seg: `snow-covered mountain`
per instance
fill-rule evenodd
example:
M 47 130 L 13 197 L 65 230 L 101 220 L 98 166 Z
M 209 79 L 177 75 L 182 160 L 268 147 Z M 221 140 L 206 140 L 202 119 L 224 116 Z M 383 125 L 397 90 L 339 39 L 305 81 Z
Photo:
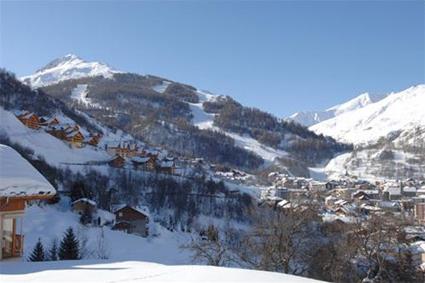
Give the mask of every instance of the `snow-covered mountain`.
M 297 112 L 290 116 L 287 120 L 292 120 L 296 122 L 305 126 L 311 126 L 324 121 L 345 113 L 355 110 L 360 109 L 370 104 L 378 101 L 385 96 L 382 96 L 372 95 L 368 93 L 364 93 L 344 103 L 336 105 L 323 111 L 307 111 Z
M 85 61 L 73 54 L 68 54 L 63 57 L 53 60 L 44 67 L 36 71 L 34 74 L 20 78 L 22 81 L 30 85 L 34 88 L 45 86 L 57 83 L 61 81 L 86 77 L 90 77 L 101 76 L 105 78 L 112 78 L 114 73 L 119 73 L 119 71 L 114 70 L 105 64 L 98 62 L 89 62 Z
M 425 126 L 425 85 L 418 85 L 396 93 L 391 93 L 384 98 L 375 102 L 367 99 L 357 105 L 364 105 L 356 109 L 347 111 L 332 118 L 317 124 L 310 127 L 311 130 L 319 134 L 330 136 L 340 141 L 356 144 L 375 142 L 382 137 L 387 137 L 391 134 L 401 133 L 399 132 L 420 127 Z

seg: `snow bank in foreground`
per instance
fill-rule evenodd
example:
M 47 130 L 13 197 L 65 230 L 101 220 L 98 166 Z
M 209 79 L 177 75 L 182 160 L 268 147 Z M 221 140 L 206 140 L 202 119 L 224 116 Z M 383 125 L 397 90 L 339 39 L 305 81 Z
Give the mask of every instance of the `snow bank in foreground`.
M 129 261 L 118 262 L 112 261 L 59 261 L 57 262 L 28 263 L 3 263 L 0 269 L 0 277 L 3 282 L 117 282 L 266 282 L 297 283 L 320 282 L 315 280 L 294 276 L 278 273 L 219 267 L 185 265 L 187 266 L 169 266 L 147 262 Z

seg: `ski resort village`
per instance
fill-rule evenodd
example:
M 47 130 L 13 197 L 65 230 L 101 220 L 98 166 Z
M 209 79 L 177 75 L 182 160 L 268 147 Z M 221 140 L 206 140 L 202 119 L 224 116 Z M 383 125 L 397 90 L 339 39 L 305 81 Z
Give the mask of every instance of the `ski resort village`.
M 425 3 L 421 1 L 118 1 L 0 1 L 0 282 L 146 282 L 425 283 L 425 27 Z

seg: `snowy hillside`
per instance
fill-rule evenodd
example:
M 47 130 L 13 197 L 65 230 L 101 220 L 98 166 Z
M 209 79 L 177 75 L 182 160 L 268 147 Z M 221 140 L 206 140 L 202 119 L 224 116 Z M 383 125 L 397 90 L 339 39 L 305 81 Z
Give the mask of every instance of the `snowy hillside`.
M 234 139 L 235 145 L 239 147 L 254 153 L 258 155 L 266 161 L 270 162 L 274 161 L 277 157 L 287 156 L 289 154 L 282 150 L 272 148 L 261 143 L 252 137 L 239 135 L 239 134 L 223 130 L 218 127 L 214 126 L 214 120 L 215 114 L 207 113 L 204 108 L 203 103 L 207 101 L 210 102 L 216 101 L 219 95 L 215 95 L 205 91 L 197 90 L 197 94 L 199 98 L 199 103 L 189 103 L 191 111 L 193 116 L 192 121 L 193 125 L 201 129 L 208 129 L 220 132 Z
M 330 136 L 340 141 L 357 144 L 373 142 L 377 140 L 381 137 L 386 137 L 391 133 L 414 128 L 420 126 L 425 126 L 425 85 L 419 85 L 397 93 L 392 93 L 381 100 L 373 103 L 368 102 L 363 107 L 343 113 L 333 118 L 312 126 L 310 129 L 317 133 Z
M 28 263 L 4 263 L 0 271 L 0 277 L 6 282 L 85 282 L 89 279 L 90 282 L 264 282 L 297 283 L 322 282 L 310 279 L 278 273 L 240 269 L 206 266 L 185 265 L 179 266 L 173 266 L 137 261 L 62 261 L 58 262 Z
M 18 120 L 13 113 L 6 111 L 0 106 L 0 134 L 9 138 L 12 142 L 16 142 L 23 146 L 34 150 L 35 154 L 43 156 L 50 165 L 58 166 L 64 163 L 82 163 L 97 160 L 105 160 L 110 157 L 103 151 L 98 151 L 92 148 L 88 147 L 77 149 L 69 147 L 66 143 L 41 130 L 37 130 L 29 129 Z M 61 121 L 66 117 L 62 117 Z
M 21 80 L 27 84 L 31 85 L 34 88 L 45 86 L 57 83 L 61 81 L 86 77 L 90 77 L 101 76 L 107 78 L 112 78 L 113 74 L 119 72 L 112 69 L 108 66 L 102 63 L 96 62 L 87 62 L 72 54 L 68 54 L 63 57 L 54 60 L 41 69 L 40 69 L 33 74 L 29 76 L 22 77 Z
M 355 110 L 360 109 L 370 104 L 378 101 L 384 97 L 382 96 L 373 96 L 368 93 L 364 93 L 344 103 L 336 105 L 324 111 L 313 111 L 297 112 L 290 116 L 287 120 L 292 120 L 305 126 L 311 126 L 324 121 L 335 117 L 342 114 Z

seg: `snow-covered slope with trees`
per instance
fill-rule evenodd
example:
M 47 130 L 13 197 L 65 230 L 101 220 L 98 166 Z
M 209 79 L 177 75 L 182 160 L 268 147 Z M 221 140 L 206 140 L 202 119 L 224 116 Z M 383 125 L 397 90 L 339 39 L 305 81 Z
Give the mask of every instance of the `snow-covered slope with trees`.
M 339 115 L 333 118 L 312 126 L 310 129 L 319 134 L 330 136 L 340 141 L 357 144 L 373 142 L 382 137 L 386 137 L 390 134 L 420 126 L 425 126 L 425 85 L 418 85 L 396 93 L 391 93 L 383 99 L 374 103 L 370 103 L 358 109 L 349 111 Z
M 342 114 L 355 110 L 360 109 L 372 103 L 374 103 L 382 99 L 385 96 L 372 95 L 368 93 L 364 93 L 344 103 L 336 105 L 327 109 L 323 111 L 307 111 L 297 112 L 292 115 L 286 119 L 294 121 L 301 124 L 305 126 L 311 126 L 335 117 Z
M 90 77 L 101 76 L 107 78 L 112 78 L 113 74 L 119 72 L 102 63 L 98 62 L 87 62 L 72 54 L 68 54 L 63 57 L 54 60 L 41 69 L 36 71 L 35 73 L 29 76 L 22 77 L 21 80 L 35 88 L 57 83 L 64 80 L 75 79 L 86 77 Z
M 103 151 L 96 150 L 90 147 L 87 147 L 79 149 L 73 148 L 64 142 L 56 138 L 42 130 L 29 129 L 18 120 L 14 114 L 0 107 L 0 135 L 9 139 L 13 142 L 19 143 L 22 146 L 32 149 L 35 155 L 41 156 L 50 164 L 56 166 L 68 163 L 84 163 L 90 161 L 95 161 L 106 160 L 111 157 Z

